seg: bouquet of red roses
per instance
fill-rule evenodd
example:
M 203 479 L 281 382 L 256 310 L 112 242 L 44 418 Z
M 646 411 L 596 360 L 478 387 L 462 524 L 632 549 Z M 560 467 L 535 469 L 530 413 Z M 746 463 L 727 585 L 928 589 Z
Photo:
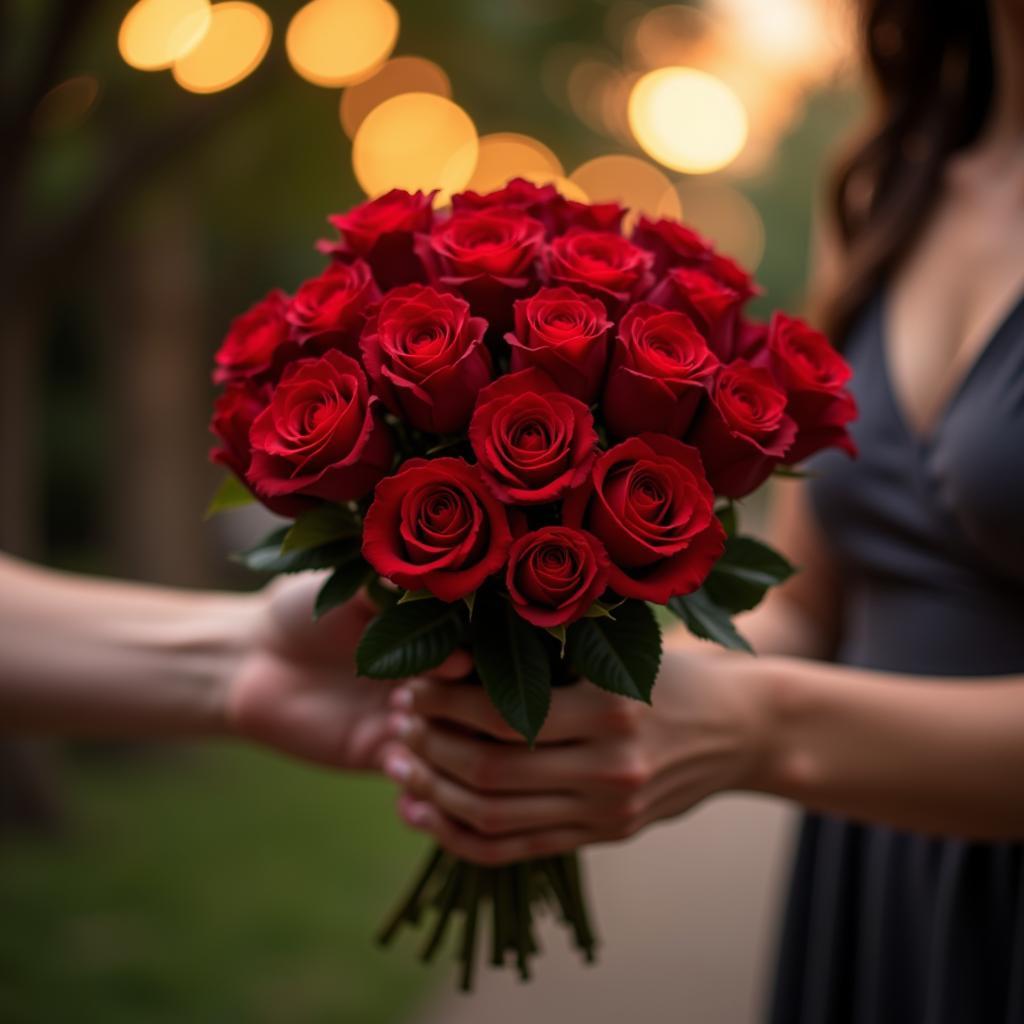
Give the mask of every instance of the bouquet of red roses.
M 251 496 L 292 521 L 242 558 L 252 568 L 272 572 L 331 569 L 315 604 L 317 616 L 366 587 L 381 607 L 357 648 L 358 670 L 369 678 L 394 679 L 425 672 L 462 646 L 471 650 L 478 678 L 503 718 L 530 743 L 543 727 L 553 687 L 578 677 L 622 696 L 649 702 L 661 655 L 660 627 L 650 605 L 665 606 L 698 636 L 735 648 L 748 647 L 731 622 L 792 571 L 782 556 L 738 531 L 734 504 L 773 474 L 830 445 L 854 452 L 846 428 L 856 409 L 845 387 L 851 370 L 820 333 L 784 313 L 758 324 L 743 313 L 756 288 L 747 272 L 678 222 L 640 218 L 627 238 L 621 205 L 568 201 L 553 188 L 515 180 L 496 193 L 454 195 L 449 213 L 434 212 L 432 195 L 394 191 L 330 219 L 341 239 L 319 244 L 330 264 L 290 296 L 274 291 L 234 322 L 216 357 L 215 381 L 223 385 L 211 426 L 221 443 L 212 456 L 233 473 L 213 503 L 225 508 Z M 460 923 L 464 987 L 471 985 L 477 935 L 487 914 L 492 964 L 512 958 L 525 978 L 534 943 L 534 910 L 553 907 L 588 960 L 595 948 L 575 856 L 550 857 L 500 868 L 464 863 L 437 849 L 382 936 L 430 918 L 424 958 L 432 957 L 452 920 Z

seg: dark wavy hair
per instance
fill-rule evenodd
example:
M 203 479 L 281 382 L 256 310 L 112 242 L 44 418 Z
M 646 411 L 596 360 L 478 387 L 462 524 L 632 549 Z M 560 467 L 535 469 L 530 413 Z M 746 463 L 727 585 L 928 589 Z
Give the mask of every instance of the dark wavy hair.
M 829 210 L 840 246 L 842 272 L 814 298 L 816 318 L 839 344 L 858 313 L 913 245 L 935 204 L 948 157 L 977 138 L 990 109 L 994 88 L 990 18 L 987 0 L 860 0 L 861 37 L 874 103 L 868 125 L 837 164 L 830 183 Z

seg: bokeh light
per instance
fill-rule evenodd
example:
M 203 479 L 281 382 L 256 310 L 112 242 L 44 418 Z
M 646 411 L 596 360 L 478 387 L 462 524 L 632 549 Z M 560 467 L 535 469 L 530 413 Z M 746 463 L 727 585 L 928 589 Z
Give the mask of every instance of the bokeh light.
M 352 138 L 367 115 L 379 104 L 394 96 L 410 92 L 424 92 L 451 98 L 451 84 L 446 72 L 436 63 L 418 56 L 400 56 L 387 61 L 370 77 L 345 89 L 340 100 L 339 116 L 345 133 Z
M 714 243 L 719 250 L 737 260 L 749 270 L 755 270 L 763 257 L 765 245 L 765 229 L 760 213 L 751 201 L 735 187 L 723 181 L 702 179 L 684 182 L 677 188 L 681 199 L 683 220 Z
M 733 91 L 719 79 L 698 69 L 685 67 L 667 67 L 648 72 L 634 86 L 629 98 L 629 123 L 637 142 L 650 156 L 667 167 L 689 173 L 707 173 L 726 167 L 742 150 L 748 134 L 748 122 L 744 107 Z
M 401 188 L 409 191 L 439 189 L 438 204 L 445 204 L 452 194 L 466 187 L 476 167 L 479 149 L 478 135 L 472 120 L 462 108 L 447 98 L 427 93 L 406 93 L 387 100 L 375 108 L 362 122 L 353 141 L 352 161 L 357 181 L 368 195 L 375 196 L 394 188 Z
M 716 24 L 706 12 L 697 8 L 675 4 L 650 9 L 634 20 L 625 31 L 624 48 L 630 61 L 639 67 L 654 68 L 672 65 L 691 64 L 700 59 L 701 52 L 716 41 Z
M 229 0 L 212 6 L 210 24 L 206 33 L 196 47 L 183 57 L 175 61 L 172 72 L 177 83 L 186 90 L 198 93 L 210 93 L 220 91 L 240 82 L 259 66 L 267 52 L 272 34 L 271 20 L 262 9 L 254 4 L 237 0 Z
M 395 8 L 385 0 L 313 0 L 297 11 L 289 23 L 285 41 L 288 58 L 298 74 L 314 84 L 329 87 L 345 86 L 368 77 L 390 56 L 397 40 L 399 29 L 399 15 Z
M 513 178 L 520 177 L 538 184 L 547 183 L 564 177 L 564 169 L 553 151 L 538 140 L 526 135 L 508 132 L 483 135 L 479 141 L 479 153 L 476 167 L 468 187 L 479 192 L 485 192 L 500 188 Z
M 118 36 L 118 49 L 124 61 L 131 66 L 141 70 L 158 70 L 167 68 L 197 45 L 208 30 L 211 20 L 211 8 L 209 0 L 139 0 L 127 13 L 121 23 Z
M 677 192 L 668 177 L 658 168 L 641 158 L 628 155 L 613 154 L 596 158 L 581 165 L 570 174 L 569 179 L 585 193 L 591 202 L 619 202 L 631 208 L 625 225 L 628 229 L 641 214 L 653 217 L 679 218 L 681 211 L 681 203 Z
M 100 91 L 99 82 L 94 75 L 78 75 L 61 82 L 50 90 L 40 99 L 32 113 L 32 132 L 38 136 L 51 136 L 70 129 L 82 122 L 94 107 Z

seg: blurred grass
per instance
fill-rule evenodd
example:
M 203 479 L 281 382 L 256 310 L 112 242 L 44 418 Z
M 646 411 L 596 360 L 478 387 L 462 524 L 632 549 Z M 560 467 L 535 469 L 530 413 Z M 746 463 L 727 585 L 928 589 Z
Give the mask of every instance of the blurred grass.
M 0 1019 L 4 1024 L 209 1022 L 387 1024 L 405 1019 L 432 981 L 407 943 L 386 952 L 373 944 L 374 931 L 406 884 L 423 850 L 425 841 L 404 831 L 395 819 L 391 787 L 377 780 L 351 780 L 286 762 L 267 754 L 226 746 L 184 752 L 76 756 L 67 774 L 67 799 L 75 817 L 70 835 L 58 841 L 7 837 L 0 844 Z

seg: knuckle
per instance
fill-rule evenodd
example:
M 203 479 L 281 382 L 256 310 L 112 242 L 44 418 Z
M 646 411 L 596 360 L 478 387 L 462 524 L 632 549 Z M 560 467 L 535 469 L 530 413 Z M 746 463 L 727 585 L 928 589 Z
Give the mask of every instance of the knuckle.
M 609 703 L 603 714 L 604 723 L 611 731 L 621 734 L 630 734 L 636 731 L 641 716 L 642 708 L 638 703 L 627 698 L 619 698 Z
M 650 766 L 646 758 L 638 752 L 625 753 L 611 761 L 605 772 L 605 780 L 612 789 L 621 793 L 634 793 L 640 790 L 650 781 L 652 774 Z
M 485 790 L 492 786 L 497 776 L 497 771 L 494 758 L 489 751 L 481 750 L 476 750 L 468 757 L 466 771 L 469 783 L 477 789 Z

